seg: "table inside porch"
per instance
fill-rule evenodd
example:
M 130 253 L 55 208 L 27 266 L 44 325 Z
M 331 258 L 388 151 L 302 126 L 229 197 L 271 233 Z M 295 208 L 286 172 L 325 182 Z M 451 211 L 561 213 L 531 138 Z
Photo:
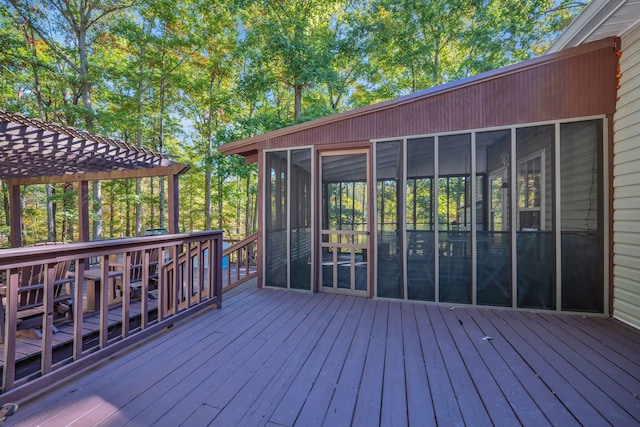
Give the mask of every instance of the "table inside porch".
M 87 283 L 87 290 L 85 312 L 95 312 L 99 311 L 101 290 L 102 272 L 100 268 L 92 268 L 84 271 L 84 277 Z M 115 281 L 122 278 L 122 271 L 115 271 L 108 271 L 108 278 L 113 286 L 109 286 L 109 302 L 115 300 Z

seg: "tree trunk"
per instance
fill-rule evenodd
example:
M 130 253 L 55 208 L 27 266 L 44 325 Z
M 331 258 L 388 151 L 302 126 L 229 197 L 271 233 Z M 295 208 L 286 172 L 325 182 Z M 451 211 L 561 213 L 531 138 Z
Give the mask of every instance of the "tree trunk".
M 131 204 L 131 184 L 130 180 L 126 180 L 125 185 L 125 196 L 126 194 L 125 203 L 125 236 L 130 238 L 131 234 Z
M 221 230 L 223 229 L 223 187 L 224 181 L 222 177 L 218 177 L 217 182 L 218 180 L 218 229 Z
M 148 225 L 149 228 L 155 228 L 155 202 L 154 197 L 155 193 L 154 186 L 154 179 L 152 176 L 150 179 L 150 197 L 151 201 L 150 206 L 150 221 Z
M 54 242 L 57 240 L 56 232 L 55 211 L 53 202 L 53 198 L 54 192 L 52 184 L 46 184 L 45 188 L 47 201 L 46 203 L 47 207 L 47 222 L 48 236 L 48 240 Z
M 142 147 L 142 120 L 144 104 L 143 102 L 144 82 L 143 78 L 144 68 L 144 62 L 142 59 L 145 53 L 145 49 L 142 45 L 140 52 L 140 67 L 138 71 L 138 86 L 137 90 L 138 102 L 138 108 L 136 144 Z M 136 236 L 140 234 L 142 227 L 141 221 L 142 211 L 141 197 L 142 191 L 142 179 L 137 177 L 136 182 L 135 220 L 135 230 Z
M 76 31 L 78 53 L 80 64 L 80 90 L 84 109 L 86 130 L 90 132 L 94 132 L 95 128 L 94 124 L 91 91 L 91 83 L 89 78 L 88 65 L 88 55 L 86 39 L 88 22 L 85 22 L 89 15 L 84 13 L 81 17 L 81 22 Z M 93 206 L 94 216 L 92 231 L 93 240 L 99 240 L 102 236 L 102 202 L 101 198 L 102 194 L 100 181 L 92 181 Z
M 302 93 L 303 87 L 299 84 L 295 84 L 294 87 L 295 102 L 294 109 L 294 120 L 298 120 L 300 118 L 302 106 Z
M 252 196 L 250 192 L 250 187 L 251 173 L 247 174 L 245 190 L 246 201 L 245 208 L 245 216 L 244 233 L 244 237 L 248 236 L 250 233 L 251 202 Z
M 63 200 L 64 208 L 65 213 L 71 213 L 76 203 L 76 199 L 74 196 L 74 183 L 65 183 L 63 189 L 64 187 L 64 196 Z M 70 242 L 74 240 L 74 228 L 72 219 L 67 219 L 67 236 L 63 235 L 63 241 Z M 66 214 L 67 218 L 70 218 L 71 215 Z
M 160 106 L 159 129 L 158 142 L 159 140 L 159 150 L 161 154 L 163 152 L 164 130 L 164 120 L 166 79 L 164 75 L 161 80 L 160 91 Z M 160 178 L 160 224 L 160 228 L 166 228 L 165 217 L 166 208 L 165 203 L 165 197 L 164 178 L 162 175 Z
M 10 217 L 10 207 L 9 200 L 8 189 L 5 183 L 1 182 L 2 189 L 3 207 L 5 223 L 6 226 L 9 227 L 11 226 Z
M 114 237 L 115 229 L 115 199 L 114 184 L 109 186 L 110 197 L 108 206 L 109 214 L 109 235 L 112 239 Z

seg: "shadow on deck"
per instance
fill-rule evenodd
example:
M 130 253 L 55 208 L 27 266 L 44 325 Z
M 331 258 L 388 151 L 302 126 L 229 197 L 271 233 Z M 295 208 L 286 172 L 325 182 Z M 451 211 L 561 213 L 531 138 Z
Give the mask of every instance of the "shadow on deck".
M 464 425 L 638 425 L 640 421 L 640 333 L 614 320 L 592 317 L 478 308 L 466 308 L 255 288 L 255 279 L 226 294 L 224 309 L 201 313 L 29 401 L 10 420 L 13 425 L 66 425 L 76 422 L 83 425 L 285 425 Z

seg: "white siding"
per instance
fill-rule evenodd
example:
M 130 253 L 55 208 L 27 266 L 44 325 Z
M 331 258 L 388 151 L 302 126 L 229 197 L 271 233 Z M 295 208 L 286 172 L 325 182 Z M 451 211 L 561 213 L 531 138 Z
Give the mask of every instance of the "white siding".
M 614 195 L 613 240 L 614 244 L 613 315 L 618 319 L 640 329 L 640 71 L 640 26 L 636 26 L 633 30 L 622 36 L 621 79 L 621 86 L 618 93 L 619 99 L 615 116 L 614 133 L 613 186 Z

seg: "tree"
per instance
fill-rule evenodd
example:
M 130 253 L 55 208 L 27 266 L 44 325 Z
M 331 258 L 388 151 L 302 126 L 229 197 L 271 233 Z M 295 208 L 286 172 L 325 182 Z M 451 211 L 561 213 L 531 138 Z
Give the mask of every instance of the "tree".
M 81 113 L 86 129 L 91 132 L 95 131 L 94 114 L 91 93 L 94 78 L 90 73 L 90 67 L 91 31 L 95 31 L 100 21 L 111 14 L 129 7 L 130 3 L 124 3 L 118 0 L 70 0 L 38 1 L 31 3 L 21 0 L 9 0 L 15 11 L 51 50 L 57 56 L 67 64 L 77 75 L 77 83 L 83 107 Z M 93 239 L 99 239 L 102 234 L 101 188 L 99 181 L 93 181 L 92 186 L 94 205 Z M 67 37 L 74 42 L 75 46 L 61 45 L 58 41 Z

